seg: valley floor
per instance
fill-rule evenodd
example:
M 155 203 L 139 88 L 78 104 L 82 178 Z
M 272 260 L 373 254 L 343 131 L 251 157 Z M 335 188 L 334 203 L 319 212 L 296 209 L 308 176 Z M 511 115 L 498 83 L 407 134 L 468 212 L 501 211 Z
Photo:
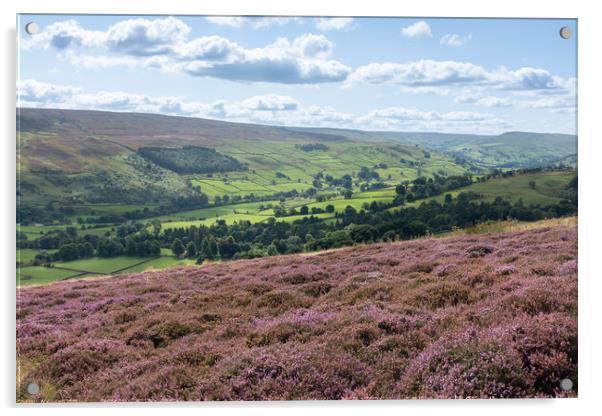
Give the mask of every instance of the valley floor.
M 24 288 L 18 291 L 17 326 L 18 401 L 31 401 L 26 392 L 27 383 L 36 382 L 42 387 L 36 401 L 290 400 L 301 399 L 367 399 L 577 396 L 577 226 L 568 219 L 566 224 L 550 223 L 521 228 L 508 223 L 509 231 L 494 229 L 489 234 L 471 234 L 360 246 L 309 255 L 279 256 L 194 267 L 182 267 L 93 280 L 59 282 L 45 286 Z M 566 393 L 558 387 L 564 377 L 574 381 L 574 390 Z

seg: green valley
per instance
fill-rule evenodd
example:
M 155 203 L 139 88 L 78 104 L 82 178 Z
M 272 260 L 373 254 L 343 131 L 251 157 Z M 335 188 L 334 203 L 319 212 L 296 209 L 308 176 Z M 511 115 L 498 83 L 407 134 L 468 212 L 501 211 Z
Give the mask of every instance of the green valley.
M 560 135 L 510 134 L 493 137 L 456 135 L 367 132 L 348 130 L 286 128 L 144 114 L 85 111 L 22 109 L 19 125 L 17 239 L 18 279 L 21 285 L 41 284 L 58 280 L 137 271 L 235 258 L 248 258 L 342 246 L 362 242 L 407 238 L 476 224 L 483 220 L 495 221 L 510 218 L 530 221 L 576 213 L 576 170 L 570 162 L 573 157 L 570 138 Z M 560 156 L 554 161 L 547 155 L 551 152 Z M 509 166 L 506 156 L 518 162 Z M 523 159 L 507 149 L 522 153 Z M 476 212 L 467 216 L 466 209 Z

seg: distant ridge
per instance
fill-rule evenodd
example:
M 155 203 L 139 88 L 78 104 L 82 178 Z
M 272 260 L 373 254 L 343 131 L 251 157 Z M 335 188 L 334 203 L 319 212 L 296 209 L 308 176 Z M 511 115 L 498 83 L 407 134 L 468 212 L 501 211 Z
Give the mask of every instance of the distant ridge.
M 223 121 L 210 119 L 145 113 L 110 112 L 106 111 L 20 108 L 17 117 L 17 128 L 21 131 L 46 131 L 58 134 L 64 138 L 76 139 L 87 136 L 100 136 L 108 138 L 121 145 L 137 148 L 141 146 L 174 144 L 181 145 L 191 144 L 214 145 L 227 140 L 274 140 L 339 142 L 346 141 L 409 143 L 449 154 L 461 161 L 482 169 L 501 168 L 529 168 L 549 165 L 577 153 L 577 136 L 568 134 L 524 132 L 512 131 L 496 135 L 443 133 L 437 132 L 391 132 L 330 128 L 291 127 Z

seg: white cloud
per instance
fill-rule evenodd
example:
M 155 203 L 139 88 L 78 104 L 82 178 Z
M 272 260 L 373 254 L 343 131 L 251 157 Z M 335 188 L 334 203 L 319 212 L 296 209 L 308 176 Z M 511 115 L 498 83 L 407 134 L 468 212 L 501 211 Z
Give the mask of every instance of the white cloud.
M 293 22 L 302 23 L 301 19 L 297 17 L 253 17 L 231 16 L 208 16 L 205 20 L 218 25 L 239 28 L 247 26 L 257 29 L 261 28 L 265 28 L 273 26 L 283 26 Z
M 179 45 L 176 50 L 177 54 L 180 59 L 215 61 L 224 61 L 236 56 L 239 57 L 244 54 L 244 50 L 238 44 L 220 36 L 208 36 L 194 39 L 194 40 Z
M 109 49 L 118 52 L 129 55 L 140 56 L 145 56 L 166 54 L 171 52 L 174 46 L 184 41 L 192 29 L 180 20 L 172 17 L 166 18 L 149 20 L 140 18 L 121 21 L 109 27 L 106 33 L 106 43 Z
M 316 28 L 321 31 L 340 30 L 344 29 L 350 26 L 353 22 L 353 18 L 343 17 L 336 17 L 334 18 L 320 18 L 316 19 Z
M 106 33 L 101 31 L 92 31 L 84 29 L 79 22 L 72 20 L 56 22 L 49 25 L 42 31 L 28 38 L 21 38 L 21 42 L 20 47 L 25 50 L 37 48 L 47 49 L 51 47 L 62 50 L 73 47 L 96 47 L 102 45 L 106 40 Z
M 304 34 L 291 42 L 285 38 L 280 38 L 273 43 L 262 48 L 251 49 L 237 48 L 226 62 L 209 62 L 205 60 L 192 60 L 184 63 L 182 67 L 183 71 L 193 76 L 207 76 L 225 79 L 243 81 L 270 82 L 293 84 L 335 82 L 345 80 L 350 72 L 351 68 L 337 61 L 327 59 L 332 52 L 334 44 L 322 35 Z
M 64 102 L 81 91 L 79 88 L 68 86 L 63 86 L 39 82 L 35 80 L 27 79 L 29 80 L 22 80 L 18 85 L 17 97 L 22 103 L 45 102 Z
M 372 63 L 358 67 L 348 76 L 347 84 L 361 83 L 377 85 L 382 84 L 392 84 L 402 86 L 406 91 L 413 88 L 422 89 L 426 87 L 447 89 L 452 88 L 461 88 L 515 91 L 537 91 L 541 93 L 569 92 L 574 91 L 575 79 L 565 79 L 553 75 L 548 71 L 544 69 L 525 67 L 514 70 L 503 68 L 492 70 L 488 70 L 481 66 L 468 62 L 425 60 L 404 63 Z
M 457 47 L 461 46 L 465 44 L 472 39 L 472 34 L 465 35 L 453 34 L 445 34 L 440 40 L 440 44 L 448 46 L 452 46 Z
M 149 68 L 169 72 L 183 72 L 193 76 L 211 77 L 239 81 L 306 84 L 344 81 L 352 69 L 339 61 L 329 59 L 335 46 L 323 35 L 307 33 L 292 40 L 281 38 L 263 47 L 248 49 L 226 38 L 218 36 L 205 36 L 189 40 L 190 27 L 177 18 L 169 17 L 156 19 L 126 19 L 111 26 L 105 31 L 87 31 L 74 21 L 58 22 L 49 26 L 27 44 L 27 48 L 56 48 L 62 51 L 61 55 L 73 64 L 89 68 L 126 67 L 131 68 Z M 210 17 L 210 21 L 228 25 L 251 24 L 258 27 L 263 25 L 284 24 L 297 18 L 286 18 L 272 17 L 258 18 Z
M 401 29 L 401 34 L 406 37 L 412 38 L 427 37 L 432 37 L 431 27 L 424 21 L 419 21 L 409 26 Z
M 300 50 L 303 56 L 313 58 L 317 57 L 322 58 L 326 58 L 331 54 L 334 47 L 334 44 L 327 39 L 324 35 L 304 34 L 293 41 L 293 48 Z
M 508 99 L 508 98 L 492 96 L 484 97 L 476 101 L 477 105 L 491 108 L 496 107 L 511 107 L 513 104 L 512 100 Z
M 552 96 L 544 97 L 534 100 L 529 100 L 521 103 L 522 108 L 537 109 L 550 109 L 554 110 L 558 112 L 563 112 L 567 110 L 574 111 L 576 108 L 576 96 L 567 95 L 563 96 Z
M 299 107 L 299 103 L 293 98 L 289 96 L 273 94 L 269 94 L 267 95 L 257 96 L 246 99 L 241 102 L 242 106 L 251 110 L 262 111 L 290 111 L 295 110 Z
M 434 111 L 426 111 L 396 107 L 390 107 L 371 111 L 366 115 L 355 121 L 366 129 L 400 131 L 432 131 L 465 132 L 473 133 L 478 132 L 501 132 L 509 127 L 507 122 L 493 114 L 461 111 L 440 112 Z
M 464 94 L 456 97 L 454 101 L 459 104 L 472 104 L 484 107 L 493 108 L 510 107 L 516 104 L 514 101 L 506 97 L 489 96 L 481 97 L 474 94 Z
M 218 25 L 234 27 L 241 27 L 245 25 L 248 21 L 247 17 L 237 16 L 209 16 L 204 19 L 210 22 Z
M 477 84 L 487 82 L 488 72 L 482 67 L 471 63 L 452 61 L 421 60 L 407 63 L 373 63 L 358 67 L 349 77 L 349 83 L 358 82 L 372 84 L 396 84 L 413 87 L 443 86 L 457 84 Z

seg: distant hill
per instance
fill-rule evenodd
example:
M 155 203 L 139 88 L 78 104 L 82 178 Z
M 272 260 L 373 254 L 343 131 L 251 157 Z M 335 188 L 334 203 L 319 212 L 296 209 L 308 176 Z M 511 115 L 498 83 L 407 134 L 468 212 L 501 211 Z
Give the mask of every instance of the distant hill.
M 553 165 L 561 159 L 572 156 L 575 160 L 569 166 L 576 166 L 577 142 L 577 136 L 565 134 L 521 132 L 509 132 L 498 135 L 483 135 L 416 132 L 370 132 L 354 130 L 318 129 L 295 128 L 291 130 L 302 132 L 318 131 L 329 134 L 340 134 L 350 139 L 361 140 L 389 140 L 416 144 L 423 147 L 444 152 L 457 157 L 459 161 L 463 161 L 484 169 L 501 168 L 532 168 Z
M 229 122 L 199 118 L 161 115 L 157 114 L 75 110 L 21 108 L 19 112 L 17 123 L 17 129 L 23 132 L 40 131 L 50 131 L 58 133 L 65 137 L 80 137 L 84 134 L 112 137 L 121 143 L 136 148 L 143 145 L 203 144 L 212 144 L 226 140 L 246 139 L 311 140 L 338 141 L 347 139 L 344 135 L 314 131 L 302 132 L 284 127 L 254 124 Z
M 21 201 L 44 204 L 52 200 L 80 203 L 159 202 L 191 192 L 191 180 L 211 197 L 240 191 L 241 196 L 251 193 L 266 195 L 277 191 L 306 190 L 312 186 L 313 176 L 321 172 L 337 177 L 352 175 L 363 167 L 378 168 L 381 179 L 390 185 L 422 176 L 461 174 L 468 171 L 483 172 L 496 168 L 510 169 L 565 164 L 576 166 L 576 137 L 568 135 L 512 132 L 497 136 L 433 133 L 377 132 L 343 129 L 283 127 L 151 114 L 72 110 L 21 108 L 18 112 L 20 182 L 19 193 Z M 212 172 L 208 167 L 167 170 L 164 163 L 155 163 L 140 156 L 138 149 L 148 147 L 183 148 L 189 146 L 199 146 L 214 150 L 235 163 L 225 164 L 223 157 L 219 166 L 232 166 L 232 176 L 227 172 L 211 177 L 207 176 L 184 177 L 183 173 Z M 181 160 L 171 160 L 171 167 L 194 160 L 188 155 L 181 155 Z M 302 150 L 317 144 L 324 150 L 316 153 Z

